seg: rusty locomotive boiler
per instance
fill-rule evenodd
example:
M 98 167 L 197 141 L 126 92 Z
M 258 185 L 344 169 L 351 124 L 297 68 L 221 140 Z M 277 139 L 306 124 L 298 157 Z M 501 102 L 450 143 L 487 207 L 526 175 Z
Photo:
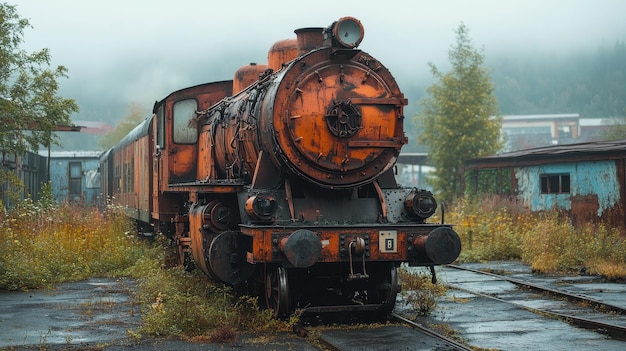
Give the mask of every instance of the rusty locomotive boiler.
M 400 264 L 431 266 L 450 263 L 459 256 L 460 240 L 450 225 L 426 222 L 436 212 L 437 202 L 429 191 L 402 187 L 396 183 L 393 168 L 401 148 L 407 141 L 403 128 L 403 109 L 407 102 L 390 72 L 375 58 L 357 48 L 364 36 L 363 25 L 355 18 L 343 17 L 327 28 L 307 28 L 296 30 L 297 38 L 277 42 L 269 52 L 267 65 L 249 65 L 236 72 L 234 80 L 205 84 L 180 90 L 155 103 L 154 114 L 102 157 L 104 191 L 126 206 L 131 216 L 174 238 L 179 250 L 181 263 L 197 266 L 213 279 L 234 286 L 245 286 L 257 293 L 278 316 L 288 315 L 297 308 L 312 312 L 359 310 L 386 314 L 393 309 L 399 288 L 396 271 Z

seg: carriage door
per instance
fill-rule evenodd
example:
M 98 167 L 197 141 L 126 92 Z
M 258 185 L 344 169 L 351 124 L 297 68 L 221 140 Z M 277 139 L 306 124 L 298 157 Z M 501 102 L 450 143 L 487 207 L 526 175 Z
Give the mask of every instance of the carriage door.
M 159 212 L 159 194 L 161 190 L 160 176 L 160 172 L 162 168 L 162 159 L 161 155 L 165 147 L 165 130 L 164 105 L 162 102 L 156 112 L 156 118 L 153 124 L 154 131 L 153 135 L 155 136 L 154 140 L 155 144 L 154 153 L 154 158 L 152 174 L 153 179 L 152 194 L 153 205 L 152 212 L 152 217 L 158 220 L 160 219 Z

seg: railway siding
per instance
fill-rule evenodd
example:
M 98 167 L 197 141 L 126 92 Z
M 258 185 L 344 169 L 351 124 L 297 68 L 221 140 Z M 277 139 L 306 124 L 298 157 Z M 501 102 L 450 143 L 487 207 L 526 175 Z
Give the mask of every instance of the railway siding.
M 557 315 L 550 316 L 540 311 L 549 311 L 562 315 L 572 315 L 593 321 L 597 320 L 622 326 L 625 317 L 614 312 L 606 313 L 599 309 L 590 307 L 584 308 L 579 304 L 570 302 L 561 297 L 537 293 L 497 277 L 459 270 L 448 267 L 442 267 L 437 269 L 440 282 L 451 287 L 431 316 L 424 319 L 423 323 L 445 324 L 467 343 L 477 347 L 508 350 L 541 349 L 561 350 L 576 349 L 612 350 L 626 348 L 626 343 L 608 337 L 603 326 L 598 332 L 573 325 L 571 320 Z M 563 289 L 574 294 L 589 296 L 597 300 L 609 301 L 613 304 L 626 306 L 625 284 L 607 283 L 590 276 L 562 277 L 534 276 L 528 267 L 516 262 L 492 262 L 484 264 L 469 264 L 461 266 L 507 273 L 516 279 L 530 281 L 535 284 L 548 286 L 554 289 Z

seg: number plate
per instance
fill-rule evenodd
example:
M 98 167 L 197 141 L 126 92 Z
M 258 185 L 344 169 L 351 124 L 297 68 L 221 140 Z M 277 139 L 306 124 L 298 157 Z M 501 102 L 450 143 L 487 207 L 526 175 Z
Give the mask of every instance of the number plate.
M 379 251 L 382 253 L 397 253 L 397 231 L 379 231 Z

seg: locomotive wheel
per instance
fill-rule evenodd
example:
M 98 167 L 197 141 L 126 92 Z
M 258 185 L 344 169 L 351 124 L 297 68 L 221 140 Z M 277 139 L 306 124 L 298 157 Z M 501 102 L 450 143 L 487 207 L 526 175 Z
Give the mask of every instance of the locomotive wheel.
M 385 297 L 384 297 L 382 302 L 383 306 L 383 313 L 387 314 L 391 313 L 394 307 L 395 307 L 396 299 L 398 292 L 398 286 L 397 271 L 395 266 L 392 267 L 388 275 L 390 285 L 388 289 L 386 289 L 382 292 Z
M 267 307 L 273 310 L 273 314 L 275 318 L 286 316 L 289 312 L 289 297 L 287 273 L 283 267 L 279 267 L 275 269 L 269 268 L 269 271 L 265 271 L 265 294 Z
M 240 233 L 233 231 L 225 231 L 214 237 L 211 241 L 207 252 L 208 256 L 206 256 L 208 263 L 209 272 L 217 277 L 220 281 L 229 285 L 235 286 L 243 283 L 251 277 L 255 270 L 255 266 L 248 263 L 245 259 L 248 246 L 243 243 Z
M 369 302 L 381 304 L 380 314 L 385 317 L 390 313 L 391 313 L 395 305 L 398 289 L 398 284 L 397 273 L 395 265 L 391 264 L 376 269 L 375 277 L 377 277 L 372 283 L 368 292 Z

